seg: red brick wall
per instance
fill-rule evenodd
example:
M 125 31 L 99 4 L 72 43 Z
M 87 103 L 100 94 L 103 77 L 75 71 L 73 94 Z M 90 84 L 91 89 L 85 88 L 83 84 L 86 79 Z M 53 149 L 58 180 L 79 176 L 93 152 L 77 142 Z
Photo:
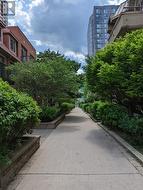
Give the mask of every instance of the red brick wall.
M 3 42 L 5 46 L 9 49 L 9 35 L 10 34 L 6 33 L 4 34 L 3 35 Z
M 18 41 L 18 58 L 21 59 L 21 46 L 23 46 L 27 51 L 27 55 L 29 58 L 31 54 L 34 58 L 35 60 L 36 58 L 36 51 L 35 49 L 24 34 L 23 34 L 19 28 L 20 27 L 13 26 L 12 27 L 8 27 L 6 28 L 10 29 L 11 33 L 15 36 Z

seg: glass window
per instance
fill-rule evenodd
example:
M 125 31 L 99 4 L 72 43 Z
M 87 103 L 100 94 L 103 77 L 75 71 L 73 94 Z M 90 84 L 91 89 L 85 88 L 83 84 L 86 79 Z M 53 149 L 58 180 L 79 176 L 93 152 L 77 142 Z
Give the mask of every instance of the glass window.
M 100 14 L 100 9 L 96 9 L 96 13 L 99 14 Z
M 4 58 L 0 56 L 0 77 L 4 78 L 5 76 L 5 69 Z
M 97 44 L 97 48 L 101 49 L 103 46 L 102 44 Z
M 97 33 L 101 33 L 101 29 L 97 29 Z
M 22 45 L 21 52 L 21 61 L 27 61 L 27 52 L 26 47 L 25 49 Z
M 96 28 L 101 28 L 101 25 L 99 24 L 95 25 L 98 27 Z
M 17 41 L 12 37 L 10 37 L 10 48 L 13 52 L 17 53 Z

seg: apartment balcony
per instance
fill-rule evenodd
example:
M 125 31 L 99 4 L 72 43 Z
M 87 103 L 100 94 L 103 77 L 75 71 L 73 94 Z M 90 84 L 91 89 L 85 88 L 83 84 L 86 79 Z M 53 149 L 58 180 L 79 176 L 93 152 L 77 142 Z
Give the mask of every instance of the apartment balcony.
M 110 36 L 108 41 L 111 42 L 113 41 L 117 38 L 124 35 L 128 32 L 136 29 L 143 28 L 143 7 L 141 6 L 133 6 L 127 7 L 125 3 L 123 3 L 118 10 L 115 15 L 111 16 L 109 22 L 108 28 L 108 32 L 110 35 Z

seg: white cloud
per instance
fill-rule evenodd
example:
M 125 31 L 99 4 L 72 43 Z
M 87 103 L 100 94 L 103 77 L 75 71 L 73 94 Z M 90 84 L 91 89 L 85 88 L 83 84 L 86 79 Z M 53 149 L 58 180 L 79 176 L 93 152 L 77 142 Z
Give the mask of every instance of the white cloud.
M 35 46 L 39 51 L 50 48 L 52 50 L 58 51 L 68 57 L 84 64 L 85 62 L 85 58 L 84 53 L 85 55 L 87 51 L 86 42 L 86 33 L 88 23 L 88 19 L 92 11 L 94 5 L 114 4 L 118 4 L 124 1 L 122 0 L 64 0 L 16 0 L 16 14 L 14 18 L 9 20 L 11 25 L 19 25 L 25 33 L 26 35 L 30 36 L 31 40 Z
M 77 73 L 78 74 L 83 74 L 84 73 L 83 69 L 79 69 Z
M 114 5 L 118 5 L 125 1 L 126 0 L 109 0 L 109 2 L 108 0 L 109 4 Z
M 81 53 L 77 52 L 77 53 L 73 51 L 66 51 L 65 54 L 65 56 L 70 58 L 82 64 L 86 63 L 85 62 L 85 55 L 84 55 Z
M 30 11 L 26 11 L 24 10 L 25 8 L 25 4 L 24 0 L 17 0 L 15 6 L 16 4 L 15 11 L 15 16 L 10 18 L 9 19 L 9 25 L 17 25 L 22 26 L 22 27 L 27 33 L 31 33 L 31 18 L 29 12 Z
M 32 1 L 29 6 L 31 10 L 34 6 L 35 7 L 39 6 L 44 3 L 44 0 L 32 0 Z

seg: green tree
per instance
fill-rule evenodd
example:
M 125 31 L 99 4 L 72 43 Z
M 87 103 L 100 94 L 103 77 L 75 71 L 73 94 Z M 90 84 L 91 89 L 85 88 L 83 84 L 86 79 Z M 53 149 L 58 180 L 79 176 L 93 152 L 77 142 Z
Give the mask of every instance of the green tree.
M 11 75 L 11 80 L 13 80 L 16 88 L 29 94 L 41 105 L 46 104 L 53 105 L 57 103 L 61 99 L 69 97 L 72 98 L 76 97 L 77 92 L 78 90 L 77 79 L 77 75 L 76 73 L 79 67 L 79 64 L 74 61 L 68 60 L 58 53 L 47 51 L 43 53 L 40 53 L 39 57 L 41 58 L 36 61 L 22 64 L 17 63 L 13 65 L 9 66 L 8 70 L 10 71 Z
M 103 49 L 96 53 L 96 55 L 88 60 L 88 63 L 86 69 L 86 79 L 88 87 L 90 91 L 98 94 L 102 98 L 109 101 L 114 101 L 122 105 L 126 106 L 131 114 L 135 113 L 133 112 L 142 113 L 143 111 L 143 59 L 142 55 L 143 49 L 143 30 L 137 30 L 114 42 L 108 45 Z

